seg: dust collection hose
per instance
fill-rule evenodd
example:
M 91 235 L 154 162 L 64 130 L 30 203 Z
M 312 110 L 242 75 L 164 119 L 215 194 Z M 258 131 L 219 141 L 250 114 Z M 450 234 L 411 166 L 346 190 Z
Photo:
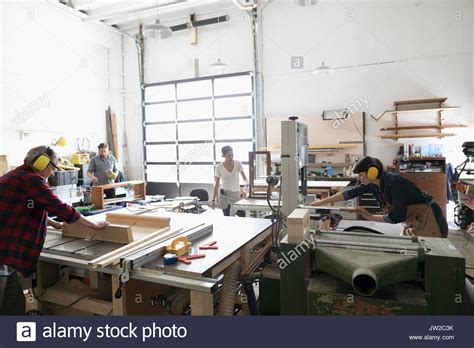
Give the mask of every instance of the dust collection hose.
M 222 316 L 232 316 L 234 312 L 235 297 L 238 285 L 238 280 L 240 272 L 240 259 L 228 267 L 224 273 L 224 279 L 222 287 L 220 292 L 219 299 L 219 303 L 218 308 L 217 315 Z
M 354 271 L 352 277 L 352 285 L 354 290 L 359 294 L 365 296 L 371 296 L 375 294 L 378 288 L 378 280 L 376 274 L 372 271 L 368 269 L 363 268 L 359 268 Z

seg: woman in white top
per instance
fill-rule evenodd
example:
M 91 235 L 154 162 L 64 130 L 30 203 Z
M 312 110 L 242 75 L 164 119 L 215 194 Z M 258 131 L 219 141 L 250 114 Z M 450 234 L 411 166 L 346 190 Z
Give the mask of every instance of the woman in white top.
M 215 169 L 215 183 L 211 206 L 214 210 L 216 206 L 216 200 L 218 193 L 219 195 L 217 201 L 217 207 L 223 210 L 225 216 L 229 216 L 231 204 L 240 200 L 240 193 L 239 172 L 247 185 L 247 179 L 243 170 L 242 162 L 233 159 L 233 149 L 229 146 L 224 146 L 222 149 L 222 157 L 224 157 L 224 161 L 218 164 Z

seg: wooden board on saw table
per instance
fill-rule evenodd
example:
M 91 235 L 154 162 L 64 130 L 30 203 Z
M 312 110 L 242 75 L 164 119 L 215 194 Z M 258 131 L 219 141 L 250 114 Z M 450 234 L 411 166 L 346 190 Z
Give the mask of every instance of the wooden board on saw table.
M 143 239 L 151 234 L 168 227 L 170 223 L 170 218 L 145 215 L 138 215 L 115 213 L 108 213 L 105 220 L 111 224 L 102 229 L 96 229 L 82 225 L 76 224 L 64 224 L 63 236 L 76 237 L 80 238 L 122 243 L 126 244 Z

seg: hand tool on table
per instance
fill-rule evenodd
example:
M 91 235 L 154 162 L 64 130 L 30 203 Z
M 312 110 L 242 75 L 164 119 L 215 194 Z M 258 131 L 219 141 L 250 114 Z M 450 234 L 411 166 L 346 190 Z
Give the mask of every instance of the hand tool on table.
M 183 236 L 184 237 L 179 237 L 173 240 L 171 244 L 165 248 L 168 253 L 173 253 L 177 255 L 178 258 L 188 253 L 191 249 L 191 244 L 187 238 Z
M 218 249 L 217 242 L 218 241 L 212 241 L 212 242 L 199 246 L 199 249 L 202 250 L 213 250 Z
M 207 255 L 203 254 L 194 254 L 192 255 L 186 255 L 179 257 L 178 256 L 178 261 L 187 264 L 191 264 L 192 261 L 190 260 L 201 258 L 203 258 Z

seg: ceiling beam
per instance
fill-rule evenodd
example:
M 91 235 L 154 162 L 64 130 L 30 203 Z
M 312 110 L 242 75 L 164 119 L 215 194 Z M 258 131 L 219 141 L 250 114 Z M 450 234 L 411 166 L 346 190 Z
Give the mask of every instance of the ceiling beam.
M 207 9 L 212 8 L 221 9 L 228 9 L 230 4 L 230 8 L 235 8 L 231 2 L 226 2 L 215 0 L 191 0 L 185 4 L 176 4 L 159 10 L 158 15 L 156 10 L 151 10 L 143 11 L 135 16 L 122 16 L 108 20 L 104 20 L 104 23 L 122 28 L 126 28 L 131 29 L 138 26 L 138 24 L 146 24 L 153 23 L 158 17 L 162 22 L 166 22 L 167 18 L 172 20 L 183 17 L 188 17 L 190 13 L 200 9 Z
M 109 5 L 116 5 L 121 2 L 119 1 L 109 1 L 108 4 L 103 1 L 99 0 L 74 0 L 72 1 L 73 5 L 73 8 L 78 11 L 90 11 L 95 9 L 107 7 Z
M 89 16 L 88 20 L 103 20 L 113 18 L 113 17 L 124 16 L 131 13 L 144 11 L 156 9 L 157 11 L 162 12 L 159 9 L 177 4 L 182 3 L 182 1 L 169 1 L 165 3 L 156 4 L 156 1 L 144 3 L 132 6 L 128 6 L 122 7 L 112 11 L 101 11 L 101 13 L 94 14 L 89 12 Z M 152 5 L 149 4 L 152 3 Z

